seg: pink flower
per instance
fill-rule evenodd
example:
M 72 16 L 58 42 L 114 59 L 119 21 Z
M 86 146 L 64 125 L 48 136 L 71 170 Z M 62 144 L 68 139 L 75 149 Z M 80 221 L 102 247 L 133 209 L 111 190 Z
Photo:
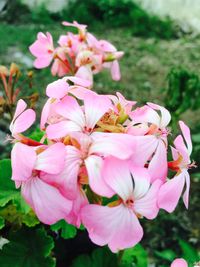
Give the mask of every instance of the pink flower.
M 176 176 L 172 179 L 166 182 L 161 188 L 159 195 L 159 206 L 169 212 L 173 212 L 177 205 L 180 197 L 183 191 L 184 186 L 186 185 L 185 191 L 183 195 L 183 200 L 186 207 L 188 209 L 189 195 L 190 183 L 190 179 L 188 169 L 194 165 L 191 162 L 190 157 L 192 150 L 192 144 L 191 140 L 190 131 L 188 127 L 181 120 L 179 123 L 183 136 L 179 135 L 176 138 L 174 142 L 175 148 L 172 147 L 172 155 L 174 161 L 169 163 L 169 167 L 178 172 L 177 173 Z M 185 138 L 185 143 L 184 141 Z
M 179 259 L 176 259 L 172 262 L 171 267 L 188 267 L 188 266 L 187 262 L 183 259 L 181 258 L 177 258 Z
M 165 180 L 167 176 L 167 139 L 168 131 L 166 127 L 169 123 L 171 118 L 170 113 L 165 108 L 158 105 L 151 103 L 149 103 L 142 108 L 138 108 L 130 114 L 132 121 L 131 123 L 132 127 L 128 132 L 134 132 L 134 126 L 136 123 L 136 132 L 138 132 L 138 123 L 140 123 L 144 132 L 144 136 L 138 136 L 138 148 L 135 152 L 132 159 L 134 163 L 139 166 L 143 166 L 148 163 L 148 169 L 153 181 L 157 179 Z M 159 116 L 157 110 L 161 112 L 161 116 Z M 146 127 L 148 124 L 148 128 Z
M 57 143 L 46 148 L 45 146 L 36 149 L 17 142 L 13 148 L 11 155 L 12 165 L 12 178 L 15 182 L 17 187 L 21 186 L 21 191 L 22 195 L 29 205 L 32 207 L 39 219 L 41 221 L 46 224 L 52 224 L 65 217 L 71 211 L 72 205 L 71 201 L 63 197 L 63 196 L 56 187 L 47 183 L 41 179 L 43 173 L 55 175 L 62 171 L 64 166 L 65 148 L 63 144 Z
M 44 68 L 50 65 L 51 62 L 54 56 L 54 51 L 53 40 L 51 34 L 47 32 L 46 35 L 44 33 L 40 32 L 39 32 L 37 36 L 37 40 L 29 47 L 30 52 L 36 57 L 36 60 L 34 62 L 34 66 L 37 68 Z
M 130 166 L 128 162 L 117 159 L 113 157 L 105 159 L 103 174 L 105 181 L 112 190 L 119 196 L 119 200 L 106 206 L 92 205 L 87 205 L 82 208 L 81 214 L 83 223 L 87 229 L 90 237 L 93 242 L 101 246 L 108 244 L 108 245 L 112 252 L 116 252 L 123 249 L 134 246 L 136 244 L 140 241 L 143 235 L 143 230 L 137 218 L 143 216 L 149 219 L 152 219 L 156 217 L 158 212 L 157 201 L 157 196 L 160 185 L 158 180 L 150 186 L 150 177 L 147 170 L 143 168 L 137 168 Z
M 101 118 L 109 109 L 111 106 L 111 102 L 106 96 L 102 96 L 88 93 L 84 99 L 84 107 L 81 107 L 75 99 L 71 96 L 67 96 L 60 101 L 56 106 L 55 109 L 58 114 L 63 117 L 63 121 L 53 124 L 49 125 L 46 130 L 48 138 L 52 139 L 59 138 L 63 137 L 72 132 L 76 132 L 91 133 L 93 130 L 96 124 Z
M 17 105 L 15 113 L 12 121 L 10 125 L 10 130 L 12 134 L 12 136 L 16 138 L 16 139 L 20 139 L 20 135 L 19 134 L 27 130 L 34 122 L 36 118 L 36 114 L 35 113 L 32 109 L 25 109 L 27 108 L 27 104 L 21 99 L 17 102 Z

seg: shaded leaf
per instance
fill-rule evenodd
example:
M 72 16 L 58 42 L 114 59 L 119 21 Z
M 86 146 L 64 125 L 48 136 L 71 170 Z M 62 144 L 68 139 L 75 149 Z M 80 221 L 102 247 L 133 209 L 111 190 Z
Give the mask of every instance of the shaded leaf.
M 140 267 L 146 267 L 148 266 L 148 262 L 147 253 L 144 249 L 140 244 L 137 244 L 135 247 L 124 250 L 123 254 L 122 255 L 120 267 L 130 267 L 134 266 L 133 263 L 135 263 L 135 266 Z
M 72 238 L 76 236 L 77 230 L 75 226 L 69 224 L 64 220 L 60 220 L 60 221 L 52 225 L 51 224 L 51 228 L 54 232 L 55 231 L 61 230 L 61 237 L 65 239 L 67 239 Z
M 194 263 L 195 261 L 199 261 L 199 259 L 200 259 L 196 250 L 188 243 L 183 240 L 180 239 L 179 242 L 179 244 L 181 248 L 183 253 L 182 257 L 187 261 L 190 263 Z
M 0 229 L 1 229 L 5 226 L 5 222 L 3 217 L 0 217 Z
M 72 267 L 109 267 L 113 266 L 118 267 L 116 254 L 114 254 L 109 250 L 105 247 L 103 248 L 101 248 L 94 250 L 90 256 L 88 255 L 81 255 L 74 260 L 71 266 Z
M 168 262 L 172 262 L 176 257 L 176 254 L 173 250 L 169 249 L 168 249 L 161 251 L 162 252 L 156 251 L 155 253 L 157 256 L 161 258 L 170 261 Z
M 0 252 L 0 266 L 3 267 L 55 267 L 55 260 L 49 256 L 54 246 L 53 238 L 49 237 L 43 228 L 32 230 L 25 228 L 15 232 L 11 233 L 9 237 L 9 243 L 5 244 Z

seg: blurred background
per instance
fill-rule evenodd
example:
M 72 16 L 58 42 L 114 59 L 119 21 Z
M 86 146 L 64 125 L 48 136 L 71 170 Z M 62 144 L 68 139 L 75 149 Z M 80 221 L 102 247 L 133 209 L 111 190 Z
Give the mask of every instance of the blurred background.
M 122 50 L 126 53 L 120 61 L 122 77 L 120 82 L 111 81 L 110 73 L 105 71 L 95 76 L 94 86 L 97 91 L 103 93 L 111 93 L 115 91 L 123 92 L 126 97 L 137 101 L 141 104 L 150 101 L 163 105 L 171 111 L 173 119 L 171 126 L 175 135 L 178 131 L 176 122 L 182 118 L 191 128 L 194 147 L 192 158 L 196 161 L 198 167 L 191 170 L 192 178 L 189 212 L 185 210 L 181 201 L 176 211 L 172 214 L 161 212 L 156 220 L 144 223 L 146 235 L 141 244 L 148 254 L 149 262 L 153 262 L 160 266 L 169 266 L 169 262 L 175 257 L 183 256 L 197 262 L 200 249 L 200 135 L 200 0 L 86 0 L 82 1 L 74 0 L 0 0 L 0 65 L 9 66 L 11 62 L 17 63 L 23 71 L 27 72 L 33 69 L 33 58 L 28 49 L 29 45 L 36 39 L 36 34 L 40 31 L 44 32 L 49 31 L 56 42 L 59 35 L 67 30 L 61 25 L 62 21 L 77 21 L 88 25 L 88 30 L 100 38 L 108 40 L 116 46 L 118 50 Z M 34 70 L 31 93 L 39 93 L 39 100 L 37 110 L 40 110 L 45 101 L 44 94 L 46 85 L 56 79 L 51 76 L 49 68 L 40 70 Z M 8 131 L 7 124 L 0 118 L 0 159 L 8 156 L 9 146 L 2 143 Z M 57 249 L 58 266 L 65 266 L 61 263 L 68 259 L 58 253 L 60 242 Z M 80 249 L 79 253 L 86 252 Z M 23 90 L 27 90 L 25 84 Z

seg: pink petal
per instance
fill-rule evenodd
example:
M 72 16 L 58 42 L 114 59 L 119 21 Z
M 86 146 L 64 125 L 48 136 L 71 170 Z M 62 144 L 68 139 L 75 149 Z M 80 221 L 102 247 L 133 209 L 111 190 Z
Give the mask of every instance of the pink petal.
M 184 172 L 185 176 L 186 184 L 186 189 L 183 195 L 183 200 L 186 208 L 188 209 L 189 203 L 189 198 L 190 184 L 190 177 L 188 172 L 186 171 Z
M 76 85 L 82 86 L 83 87 L 90 88 L 92 85 L 91 81 L 87 80 L 88 79 L 81 78 L 74 76 L 67 76 L 66 78 L 71 81 Z
M 36 118 L 36 116 L 35 111 L 34 111 L 31 109 L 27 109 L 17 117 L 11 126 L 10 129 L 12 133 L 12 135 L 14 135 L 18 133 L 21 133 L 27 130 L 34 122 Z
M 62 196 L 58 189 L 44 182 L 40 179 L 37 177 L 35 177 L 22 184 L 22 195 L 29 205 L 32 207 L 40 221 L 46 224 L 53 224 L 57 222 L 57 221 L 65 218 L 67 214 L 71 211 L 72 206 L 72 202 L 68 200 Z
M 128 161 L 118 159 L 113 157 L 110 157 L 105 159 L 103 169 L 103 173 L 102 173 L 104 180 L 111 189 L 125 201 L 133 194 L 133 183 L 129 168 L 129 164 Z
M 51 174 L 56 174 L 60 173 L 63 169 L 64 168 L 65 156 L 66 153 L 64 144 L 62 143 L 56 143 L 50 146 L 45 150 L 37 156 L 37 161 L 35 167 L 35 169 L 44 171 L 45 172 Z
M 99 133 L 94 133 L 91 135 L 94 139 L 94 141 L 90 148 L 90 152 L 91 154 L 95 153 L 104 155 L 108 156 L 109 155 L 114 156 L 121 159 L 126 159 L 130 157 L 133 153 L 137 146 L 137 141 L 134 136 L 128 135 L 129 134 L 111 133 L 107 133 L 103 134 Z
M 188 126 L 182 121 L 179 121 L 179 124 L 183 135 L 186 141 L 189 154 L 190 155 L 192 151 L 192 144 L 190 130 Z
M 85 164 L 87 169 L 89 180 L 89 184 L 92 190 L 97 194 L 103 196 L 110 197 L 114 195 L 114 193 L 112 189 L 106 184 L 102 176 L 103 159 L 98 156 L 92 155 L 85 159 Z
M 56 105 L 56 112 L 61 115 L 65 118 L 70 120 L 74 122 L 81 127 L 84 127 L 85 123 L 85 118 L 82 110 L 75 98 L 74 98 L 70 96 L 66 96 L 63 100 Z
M 17 103 L 16 109 L 15 112 L 13 119 L 12 123 L 25 109 L 26 109 L 27 105 L 25 101 L 21 99 L 19 99 Z
M 159 190 L 162 183 L 160 180 L 156 180 L 151 186 L 147 194 L 143 197 L 139 199 L 136 199 L 134 203 L 134 209 L 137 213 L 142 215 L 149 219 L 153 219 L 157 216 L 159 209 L 158 205 L 157 204 Z M 134 193 L 135 195 L 135 192 Z
M 79 67 L 75 75 L 75 77 L 82 79 L 84 79 L 88 81 L 88 83 L 90 83 L 92 87 L 93 83 L 93 74 L 91 69 L 92 68 L 87 65 L 85 65 L 80 67 Z
M 171 116 L 168 110 L 165 108 L 159 105 L 152 103 L 148 102 L 147 104 L 153 109 L 158 110 L 161 112 L 160 125 L 159 123 L 160 128 L 162 128 L 166 127 L 169 123 L 171 119 Z
M 69 86 L 65 79 L 59 79 L 49 84 L 46 89 L 46 95 L 49 97 L 53 98 L 60 99 L 65 96 L 68 92 Z
M 122 205 L 115 207 L 110 207 L 94 205 L 87 205 L 82 209 L 81 213 L 82 221 L 89 233 L 90 239 L 96 244 L 102 246 L 108 244 L 108 245 L 112 252 L 117 252 L 126 248 L 132 247 L 138 243 L 141 239 L 143 235 L 143 230 L 137 218 L 133 212 Z
M 12 180 L 19 181 L 25 181 L 31 177 L 32 175 L 32 171 L 33 171 L 36 160 L 36 154 L 33 148 L 28 146 L 21 143 L 16 143 L 13 148 L 11 153 L 12 173 Z
M 161 208 L 169 212 L 170 213 L 174 211 L 177 205 L 184 187 L 185 181 L 184 175 L 185 174 L 181 173 L 172 179 L 171 179 L 162 185 L 159 192 L 158 199 L 158 204 L 159 208 Z
M 134 123 L 142 123 L 147 122 L 145 123 L 150 123 L 154 124 L 158 126 L 160 125 L 160 118 L 158 114 L 155 110 L 150 107 L 146 105 L 145 106 L 138 108 L 131 113 L 130 112 L 130 117 Z
M 186 261 L 184 259 L 180 258 L 179 259 L 175 259 L 172 263 L 170 267 L 188 267 L 188 265 Z
M 86 126 L 89 128 L 93 129 L 96 124 L 109 109 L 111 107 L 111 103 L 110 99 L 106 96 L 100 95 L 95 95 L 89 94 L 85 97 L 84 102 L 85 112 L 86 122 Z
M 163 181 L 165 181 L 167 176 L 168 167 L 167 156 L 167 149 L 163 141 L 161 140 L 159 140 L 157 148 L 154 155 L 149 164 L 148 171 L 149 169 L 149 173 L 151 176 L 151 180 L 152 182 L 156 180 L 156 179 L 160 179 Z
M 84 192 L 79 188 L 78 194 L 76 199 L 73 202 L 72 210 L 71 211 L 65 218 L 65 220 L 69 223 L 74 225 L 79 228 L 81 224 L 81 209 L 85 206 L 89 204 Z
M 79 150 L 72 146 L 66 146 L 65 166 L 63 172 L 58 175 L 58 183 L 57 181 L 60 190 L 63 195 L 69 199 L 73 200 L 77 198 L 78 193 L 79 189 L 78 188 L 78 175 L 79 171 L 82 161 L 81 157 L 80 152 Z
M 182 136 L 180 135 L 179 135 L 175 138 L 174 143 L 175 147 L 181 155 L 182 156 L 184 161 L 189 164 L 190 162 L 190 156 L 187 148 L 185 144 Z
M 117 60 L 114 60 L 111 65 L 111 75 L 113 80 L 118 81 L 121 79 L 121 76 L 119 64 Z
M 46 130 L 47 137 L 51 139 L 55 139 L 59 138 L 64 137 L 68 134 L 75 131 L 81 131 L 82 129 L 80 126 L 75 123 L 71 121 L 62 121 L 48 126 Z

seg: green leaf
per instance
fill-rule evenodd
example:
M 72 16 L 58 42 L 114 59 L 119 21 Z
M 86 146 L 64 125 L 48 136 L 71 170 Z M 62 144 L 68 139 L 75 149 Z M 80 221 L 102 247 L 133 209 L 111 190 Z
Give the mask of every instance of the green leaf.
M 155 254 L 162 259 L 168 260 L 170 262 L 174 260 L 175 257 L 176 259 L 176 254 L 173 250 L 169 249 L 168 249 L 161 251 L 162 252 L 156 251 Z
M 122 255 L 120 267 L 132 267 L 133 265 L 134 262 L 136 267 L 147 267 L 148 265 L 148 260 L 147 253 L 144 249 L 140 244 L 137 244 L 135 247 L 124 250 L 123 254 Z
M 0 217 L 0 229 L 1 229 L 5 226 L 5 222 L 3 217 Z
M 11 173 L 12 175 L 11 166 L 11 161 L 8 159 L 3 159 L 5 160 L 0 160 L 0 207 L 2 207 L 6 205 L 10 200 L 16 199 L 20 197 L 20 191 L 15 188 L 15 184 L 14 183 L 11 179 Z
M 2 250 L 0 252 L 0 266 L 3 267 L 55 267 L 55 260 L 49 256 L 54 246 L 54 243 L 52 238 L 46 234 L 45 230 L 42 228 L 32 230 L 25 228 L 17 232 L 14 232 L 10 234 L 9 238 L 8 238 L 10 242 L 4 245 Z
M 55 231 L 61 230 L 61 237 L 65 239 L 67 239 L 72 238 L 76 236 L 77 230 L 75 226 L 69 224 L 64 220 L 60 220 L 60 221 L 52 225 L 51 224 L 51 228 L 54 232 Z
M 188 243 L 183 240 L 180 239 L 179 242 L 179 244 L 181 248 L 183 253 L 182 257 L 187 261 L 190 263 L 194 263 L 195 261 L 199 261 L 199 257 L 197 251 Z
M 116 254 L 111 253 L 110 249 L 109 251 L 105 246 L 105 248 L 101 248 L 94 250 L 90 256 L 88 255 L 81 255 L 74 260 L 71 266 L 72 267 L 105 267 L 118 266 L 117 263 L 117 259 Z

